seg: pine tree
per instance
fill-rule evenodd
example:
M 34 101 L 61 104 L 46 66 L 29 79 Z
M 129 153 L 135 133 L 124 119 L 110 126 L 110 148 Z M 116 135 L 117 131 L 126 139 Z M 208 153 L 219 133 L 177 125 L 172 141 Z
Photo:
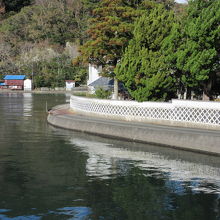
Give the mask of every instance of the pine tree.
M 95 64 L 104 66 L 109 67 L 113 70 L 117 63 L 120 58 L 124 48 L 126 47 L 128 42 L 132 37 L 133 22 L 136 17 L 140 15 L 140 11 L 137 10 L 129 5 L 124 3 L 129 1 L 117 0 L 103 0 L 95 10 L 93 10 L 93 17 L 90 21 L 90 26 L 88 32 L 90 39 L 81 47 L 81 51 L 82 57 L 86 62 L 88 61 Z
M 124 54 L 121 61 L 117 66 L 116 71 L 116 76 L 124 83 L 130 94 L 134 99 L 139 101 L 154 100 L 165 100 L 170 98 L 170 96 L 173 92 L 173 83 L 172 72 L 167 71 L 167 64 L 164 62 L 165 58 L 163 52 L 161 48 L 163 40 L 169 35 L 172 25 L 174 18 L 172 11 L 166 10 L 161 4 L 149 13 L 145 13 L 135 24 L 134 37 L 129 43 L 129 45 Z
M 205 1 L 203 0 L 195 0 L 189 2 L 188 12 L 187 17 L 182 27 L 182 33 L 181 40 L 175 37 L 171 40 L 178 42 L 179 40 L 179 45 L 176 51 L 173 51 L 176 58 L 175 65 L 178 70 L 181 71 L 180 82 L 186 86 L 190 90 L 195 90 L 202 89 L 206 95 L 212 98 L 214 92 L 213 87 L 217 80 L 217 75 L 219 71 L 220 67 L 219 57 L 220 53 L 220 25 L 220 1 L 216 0 Z M 218 88 L 217 94 L 220 92 Z
M 81 58 L 84 62 L 88 62 L 97 65 L 101 65 L 103 68 L 103 72 L 109 76 L 114 77 L 114 69 L 121 58 L 123 52 L 132 36 L 134 25 L 134 21 L 143 11 L 138 7 L 141 7 L 142 0 L 133 0 L 129 1 L 121 0 L 102 0 L 99 5 L 93 12 L 94 18 L 90 20 L 90 26 L 88 30 L 88 34 L 90 38 L 81 48 Z M 143 6 L 145 8 L 152 7 L 153 3 L 149 2 Z

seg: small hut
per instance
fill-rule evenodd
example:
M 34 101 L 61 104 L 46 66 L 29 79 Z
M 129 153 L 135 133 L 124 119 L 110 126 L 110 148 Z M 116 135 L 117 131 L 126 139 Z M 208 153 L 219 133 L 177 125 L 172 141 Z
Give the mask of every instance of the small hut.
M 26 76 L 24 75 L 7 75 L 4 77 L 4 81 L 6 82 L 4 82 L 6 87 L 10 89 L 14 89 L 21 90 L 24 88 L 24 81 Z

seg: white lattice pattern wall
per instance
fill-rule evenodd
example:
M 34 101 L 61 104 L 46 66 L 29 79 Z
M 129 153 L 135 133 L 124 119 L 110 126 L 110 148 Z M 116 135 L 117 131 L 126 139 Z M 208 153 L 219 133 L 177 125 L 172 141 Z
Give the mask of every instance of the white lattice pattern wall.
M 197 123 L 201 124 L 210 125 L 220 126 L 220 103 L 216 102 L 191 101 L 179 100 L 173 100 L 169 103 L 157 102 L 146 102 L 140 103 L 133 101 L 102 100 L 96 99 L 84 98 L 75 96 L 71 96 L 70 102 L 70 106 L 74 111 L 87 114 L 91 114 L 99 116 L 105 116 L 109 118 L 123 119 L 129 121 L 137 121 L 158 120 L 178 122 Z

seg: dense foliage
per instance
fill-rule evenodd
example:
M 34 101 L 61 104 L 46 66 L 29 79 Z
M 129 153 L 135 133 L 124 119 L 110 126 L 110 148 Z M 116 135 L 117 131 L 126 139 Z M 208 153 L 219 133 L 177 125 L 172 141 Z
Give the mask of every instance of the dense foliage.
M 86 78 L 86 74 L 87 74 L 86 68 L 80 68 L 72 65 L 71 63 L 71 59 L 64 55 L 60 57 L 56 57 L 49 61 L 43 61 L 38 63 L 37 66 L 34 66 L 35 69 L 33 79 L 34 77 L 34 81 L 35 87 L 53 87 L 51 88 L 60 87 L 65 87 L 65 80 L 73 80 L 73 79 L 79 82 L 84 82 Z
M 180 45 L 177 51 L 177 66 L 180 70 L 187 74 L 182 74 L 182 79 L 190 89 L 191 88 L 193 89 L 198 86 L 206 95 L 212 98 L 215 92 L 214 87 L 217 82 L 217 74 L 219 74 L 220 68 L 219 70 L 220 40 L 220 2 L 216 0 L 208 1 L 197 1 L 199 0 L 190 2 L 189 7 L 188 15 L 186 21 L 184 25 L 184 36 Z
M 6 3 L 6 1 L 1 2 L 1 7 L 6 9 L 2 16 L 2 20 L 0 24 L 0 67 L 1 79 L 4 74 L 17 74 L 22 73 L 30 76 L 35 75 L 35 87 L 46 86 L 60 86 L 64 84 L 64 80 L 71 79 L 77 80 L 82 83 L 85 82 L 85 66 L 77 67 L 72 64 L 72 59 L 78 55 L 77 46 L 86 39 L 85 31 L 86 27 L 86 23 L 91 9 L 84 7 L 81 0 L 72 0 L 64 1 L 54 0 L 42 1 L 38 0 L 34 1 L 22 1 L 21 5 L 19 0 L 15 0 Z M 86 12 L 88 16 L 84 16 Z M 30 5 L 27 7 L 23 6 Z
M 178 83 L 178 91 L 181 96 L 184 92 L 187 94 L 187 98 L 191 98 L 191 92 L 193 91 L 195 95 L 202 94 L 212 99 L 220 94 L 219 85 L 219 72 L 220 68 L 219 63 L 219 47 L 220 31 L 219 27 L 220 19 L 219 15 L 220 15 L 219 1 L 214 0 L 208 1 L 195 0 L 189 2 L 188 10 L 182 22 L 176 23 L 173 26 L 171 33 L 164 43 L 163 48 L 167 55 L 166 58 L 171 68 Z
M 186 12 L 180 18 L 179 15 L 169 19 L 169 16 L 165 17 L 159 24 L 160 17 L 167 13 L 165 9 L 149 21 L 153 14 L 146 15 L 138 20 L 143 24 L 137 24 L 134 33 L 134 37 L 130 42 L 128 47 L 116 69 L 118 79 L 122 80 L 133 98 L 140 101 L 149 100 L 166 100 L 177 96 L 188 98 L 194 97 L 199 98 L 207 98 L 212 99 L 216 97 L 220 94 L 220 86 L 219 82 L 220 72 L 220 53 L 219 49 L 220 39 L 220 30 L 219 26 L 220 20 L 220 2 L 216 0 L 205 1 L 201 0 L 193 0 L 189 2 Z M 156 23 L 159 26 L 153 29 Z M 168 34 L 168 29 L 171 30 Z
M 106 73 L 113 73 L 114 69 L 121 57 L 123 52 L 123 49 L 127 46 L 128 42 L 132 37 L 132 32 L 134 25 L 133 23 L 136 17 L 140 15 L 142 11 L 139 8 L 142 1 L 107 0 L 102 0 L 98 6 L 98 7 L 93 10 L 93 17 L 89 21 L 90 25 L 87 31 L 89 36 L 89 40 L 81 47 L 81 58 L 83 61 L 92 63 L 98 65 L 102 65 L 103 69 Z
M 135 24 L 134 37 L 129 43 L 129 45 L 116 69 L 117 78 L 122 81 L 132 97 L 138 101 L 151 100 L 160 100 L 169 99 L 173 91 L 173 79 L 169 70 L 167 72 L 167 66 L 164 59 L 163 49 L 161 49 L 163 40 L 169 35 L 174 19 L 172 11 L 167 10 L 161 5 L 160 5 L 149 12 L 140 17 Z
M 132 38 L 133 34 L 134 22 L 136 18 L 140 16 L 144 11 L 153 6 L 153 3 L 149 1 L 137 0 L 132 0 L 128 1 L 124 0 L 102 0 L 96 9 L 93 10 L 93 18 L 89 20 L 90 24 L 87 32 L 89 36 L 88 40 L 81 48 L 81 55 L 80 59 L 93 64 L 102 66 L 103 74 L 113 77 L 115 76 L 114 70 L 117 64 L 121 58 L 124 51 L 128 44 L 128 41 Z M 114 98 L 118 99 L 117 98 L 118 94 L 118 85 L 117 78 L 114 78 Z

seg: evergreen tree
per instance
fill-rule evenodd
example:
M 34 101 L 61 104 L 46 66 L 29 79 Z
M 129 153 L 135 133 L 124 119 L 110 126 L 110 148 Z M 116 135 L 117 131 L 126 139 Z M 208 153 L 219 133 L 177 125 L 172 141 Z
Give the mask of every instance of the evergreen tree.
M 215 93 L 219 94 L 220 90 L 214 91 L 216 84 L 220 67 L 219 57 L 220 53 L 220 4 L 219 0 L 212 0 L 208 1 L 200 0 L 194 0 L 189 2 L 188 12 L 187 17 L 181 28 L 182 32 L 181 37 L 174 28 L 172 35 L 167 39 L 167 43 L 165 49 L 170 52 L 170 57 L 173 62 L 173 66 L 179 73 L 179 81 L 188 91 L 189 97 L 190 99 L 190 91 L 192 90 L 196 91 L 200 89 L 202 91 L 211 98 Z M 176 48 L 172 46 L 177 43 Z M 177 33 L 175 37 L 175 32 Z
M 90 26 L 88 30 L 88 34 L 90 39 L 82 46 L 81 51 L 81 58 L 84 62 L 88 62 L 94 64 L 103 66 L 103 72 L 107 73 L 110 76 L 114 77 L 114 69 L 116 65 L 121 58 L 122 54 L 128 43 L 128 42 L 132 37 L 133 23 L 136 17 L 140 15 L 142 11 L 137 9 L 141 4 L 142 1 L 138 0 L 129 1 L 119 0 L 102 0 L 99 5 L 93 12 L 94 18 L 90 20 Z M 150 3 L 148 7 L 151 7 L 153 3 Z M 118 81 L 115 79 L 116 83 Z
M 161 4 L 149 13 L 146 13 L 136 22 L 134 32 L 134 38 L 129 43 L 129 45 L 116 69 L 116 76 L 124 83 L 130 94 L 134 99 L 139 101 L 154 100 L 164 100 L 169 99 L 173 92 L 173 80 L 172 73 L 167 68 L 163 52 L 161 49 L 163 40 L 167 37 L 170 32 L 174 18 L 172 11 L 166 10 Z
M 176 20 L 173 24 L 173 26 L 170 33 L 164 40 L 162 44 L 162 48 L 164 56 L 164 62 L 166 63 L 168 71 L 172 72 L 173 76 L 174 84 L 176 88 L 177 96 L 178 94 L 179 98 L 184 96 L 186 88 L 187 88 L 187 82 L 183 79 L 183 75 L 185 76 L 189 75 L 187 71 L 184 72 L 180 67 L 179 69 L 177 63 L 178 57 L 178 53 L 177 53 L 184 38 L 184 34 L 182 30 L 184 29 L 184 26 L 183 21 L 186 17 L 184 16 L 180 18 L 182 19 Z M 188 82 L 190 82 L 190 77 L 188 77 Z
M 93 63 L 99 65 L 111 67 L 115 67 L 118 61 L 121 57 L 122 51 L 126 47 L 129 40 L 132 36 L 133 22 L 140 12 L 128 4 L 128 1 L 118 0 L 104 0 L 100 2 L 99 7 L 93 10 L 93 17 L 90 21 L 90 26 L 87 32 L 88 32 L 90 38 L 81 48 L 81 57 L 84 61 Z

